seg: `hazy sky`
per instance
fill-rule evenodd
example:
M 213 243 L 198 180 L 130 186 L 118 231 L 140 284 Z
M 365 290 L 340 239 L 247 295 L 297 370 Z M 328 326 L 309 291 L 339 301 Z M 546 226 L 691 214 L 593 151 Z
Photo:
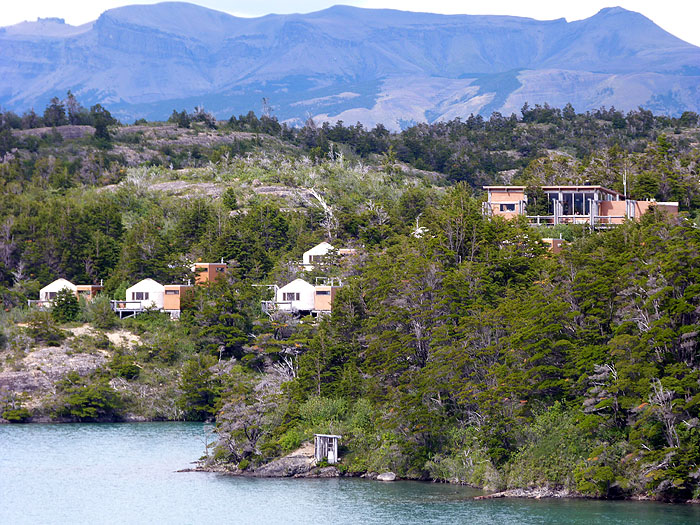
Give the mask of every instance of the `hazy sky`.
M 385 8 L 453 14 L 503 14 L 544 19 L 565 18 L 570 21 L 589 17 L 604 7 L 619 6 L 642 13 L 666 30 L 687 41 L 700 46 L 700 1 L 696 0 L 547 0 L 490 0 L 486 1 L 458 0 L 285 0 L 189 0 L 194 3 L 240 16 L 258 16 L 270 13 L 312 12 L 338 3 L 370 8 Z M 105 10 L 122 5 L 156 3 L 156 0 L 19 0 L 4 0 L 0 13 L 0 26 L 10 25 L 26 20 L 34 20 L 38 17 L 62 17 L 70 24 L 77 25 L 94 20 Z

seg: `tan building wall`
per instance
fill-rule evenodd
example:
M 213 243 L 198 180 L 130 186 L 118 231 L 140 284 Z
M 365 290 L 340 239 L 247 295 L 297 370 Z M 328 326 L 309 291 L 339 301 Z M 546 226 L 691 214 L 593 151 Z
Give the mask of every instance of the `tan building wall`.
M 561 253 L 563 245 L 566 241 L 561 239 L 553 238 L 543 238 L 542 241 L 546 246 L 547 244 L 547 248 L 552 254 L 557 254 Z
M 194 263 L 195 281 L 196 284 L 203 284 L 207 282 L 213 282 L 220 278 L 225 274 L 227 267 L 226 263 Z
M 499 216 L 508 219 L 513 219 L 520 215 L 521 211 L 524 211 L 524 204 L 522 204 L 525 199 L 525 187 L 505 187 L 503 188 L 493 188 L 489 189 L 489 200 L 487 204 L 490 208 L 491 215 Z M 511 210 L 505 209 L 505 206 L 514 208 Z
M 331 311 L 332 307 L 332 302 L 336 294 L 339 287 L 335 286 L 315 286 L 314 305 L 314 309 L 318 311 Z
M 98 293 L 99 294 L 103 289 L 103 286 L 99 285 L 76 285 L 76 295 L 78 298 L 83 297 L 88 301 L 92 301 Z
M 165 285 L 164 289 L 163 310 L 181 310 L 181 300 L 184 295 L 192 292 L 192 285 Z
M 492 203 L 509 203 L 523 201 L 525 198 L 525 193 L 524 189 L 516 187 L 514 188 L 499 190 L 490 190 Z

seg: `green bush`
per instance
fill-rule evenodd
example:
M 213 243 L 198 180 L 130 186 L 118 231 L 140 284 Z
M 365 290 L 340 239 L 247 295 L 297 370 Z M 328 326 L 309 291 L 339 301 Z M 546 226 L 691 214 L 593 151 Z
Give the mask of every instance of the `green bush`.
M 2 412 L 2 418 L 13 423 L 21 423 L 25 421 L 32 416 L 28 409 L 22 408 L 18 408 L 16 409 L 9 409 Z
M 299 448 L 303 439 L 303 435 L 299 431 L 295 429 L 291 429 L 281 436 L 278 442 L 280 447 L 284 453 L 288 453 Z
M 176 401 L 176 405 L 183 413 L 184 418 L 189 421 L 203 421 L 212 417 L 215 412 L 215 407 L 220 395 L 219 382 L 213 378 L 209 368 L 215 364 L 215 359 L 211 356 L 198 355 L 184 364 L 180 378 L 180 388 L 182 393 Z
M 56 383 L 59 394 L 56 412 L 58 416 L 75 418 L 79 421 L 94 421 L 100 419 L 114 419 L 122 405 L 122 401 L 118 393 L 112 389 L 104 378 L 91 382 L 83 378 L 76 372 L 70 372 L 66 378 Z
M 85 304 L 85 316 L 88 322 L 92 324 L 95 327 L 104 330 L 108 330 L 116 327 L 119 323 L 119 319 L 112 309 L 110 301 L 108 297 L 104 295 L 99 295 L 91 301 Z
M 118 353 L 116 353 L 113 357 L 109 364 L 109 366 L 113 374 L 117 377 L 121 377 L 129 380 L 136 379 L 140 373 L 140 367 L 135 363 L 134 356 Z
M 65 340 L 66 336 L 65 332 L 58 328 L 50 312 L 43 310 L 34 310 L 30 312 L 27 321 L 27 334 L 37 342 L 43 343 L 49 346 L 59 346 Z
M 327 425 L 334 422 L 337 423 L 344 419 L 348 408 L 347 401 L 341 398 L 311 397 L 299 407 L 299 411 L 301 418 L 312 426 L 317 427 L 323 425 Z
M 74 293 L 69 288 L 60 289 L 52 303 L 51 314 L 55 321 L 62 323 L 74 321 L 77 319 L 80 313 L 80 305 Z
M 593 446 L 577 424 L 578 411 L 568 411 L 557 402 L 549 410 L 537 416 L 531 425 L 524 429 L 527 441 L 513 458 L 508 468 L 508 487 L 515 487 L 553 485 L 570 489 L 576 488 L 573 473 L 577 465 L 588 456 Z

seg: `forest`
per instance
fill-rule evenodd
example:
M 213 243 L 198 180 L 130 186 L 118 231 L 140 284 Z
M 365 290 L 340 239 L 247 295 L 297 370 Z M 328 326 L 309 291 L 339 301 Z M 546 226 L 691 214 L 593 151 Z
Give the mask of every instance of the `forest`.
M 700 132 L 698 115 L 687 111 L 677 120 L 640 109 L 626 113 L 611 108 L 577 114 L 572 107 L 524 106 L 520 113 L 414 125 L 398 133 L 337 123 L 291 128 L 272 117 L 250 113 L 218 122 L 203 109 L 174 111 L 168 122 L 117 123 L 104 107 L 83 108 L 70 92 L 65 100 L 54 99 L 43 114 L 0 112 L 0 373 L 21 370 L 33 349 L 64 346 L 74 353 L 109 356 L 91 372 L 67 371 L 53 381 L 54 396 L 36 404 L 28 393 L 0 387 L 0 414 L 7 421 L 59 420 L 86 421 L 120 420 L 132 413 L 151 420 L 215 420 L 217 441 L 209 462 L 242 473 L 292 451 L 317 432 L 342 434 L 340 474 L 355 475 L 390 470 L 405 478 L 461 483 L 492 489 L 549 486 L 592 497 L 649 497 L 679 502 L 700 497 L 700 215 Z M 615 228 L 593 231 L 584 226 L 532 227 L 525 221 L 482 216 L 483 184 L 599 184 L 622 192 L 624 179 L 630 197 L 680 202 L 679 216 L 653 212 Z M 120 321 L 110 310 L 108 298 L 123 299 L 126 288 L 146 276 L 168 284 L 187 282 L 192 261 L 228 261 L 226 280 L 196 288 L 177 322 L 155 312 Z M 343 278 L 329 316 L 297 318 L 284 313 L 262 314 L 259 301 L 268 298 L 264 285 L 320 276 Z M 59 276 L 78 283 L 105 283 L 105 296 L 87 304 L 64 296 L 50 312 L 26 308 L 41 287 Z M 321 241 L 358 250 L 351 258 L 329 257 L 310 273 L 299 268 L 301 253 Z M 138 346 L 118 345 L 104 335 L 118 329 L 139 338 Z M 554 256 L 540 241 L 544 236 L 566 239 L 564 251 Z M 95 329 L 89 336 L 70 334 L 86 322 Z

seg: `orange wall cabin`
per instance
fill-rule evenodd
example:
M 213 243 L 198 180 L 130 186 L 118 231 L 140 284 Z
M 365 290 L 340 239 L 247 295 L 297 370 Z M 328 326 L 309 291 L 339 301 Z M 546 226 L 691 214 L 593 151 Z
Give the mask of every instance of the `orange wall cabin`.
M 340 288 L 340 286 L 332 286 L 319 285 L 315 286 L 314 301 L 314 309 L 319 312 L 330 312 L 332 309 L 332 302 L 335 297 L 337 292 Z
M 101 293 L 103 289 L 103 285 L 76 285 L 76 295 L 78 299 L 83 298 L 87 301 L 91 301 L 95 298 L 97 294 Z
M 542 238 L 543 243 L 552 254 L 557 254 L 561 253 L 562 249 L 566 242 L 565 240 L 554 238 Z
M 203 284 L 209 282 L 214 282 L 225 274 L 227 267 L 227 263 L 194 263 L 192 270 L 195 274 L 195 284 Z
M 184 294 L 192 293 L 193 288 L 192 285 L 164 285 L 163 310 L 171 312 L 179 312 L 181 309 L 181 300 Z
M 653 207 L 672 214 L 678 214 L 678 203 L 637 200 L 626 198 L 619 192 L 601 186 L 579 185 L 561 185 L 557 186 L 542 186 L 542 190 L 548 195 L 549 210 L 548 215 L 531 216 L 527 214 L 526 186 L 485 186 L 488 196 L 483 205 L 484 214 L 511 219 L 524 214 L 532 224 L 552 225 L 563 224 L 587 224 L 598 226 L 621 224 L 627 219 L 636 219 Z

